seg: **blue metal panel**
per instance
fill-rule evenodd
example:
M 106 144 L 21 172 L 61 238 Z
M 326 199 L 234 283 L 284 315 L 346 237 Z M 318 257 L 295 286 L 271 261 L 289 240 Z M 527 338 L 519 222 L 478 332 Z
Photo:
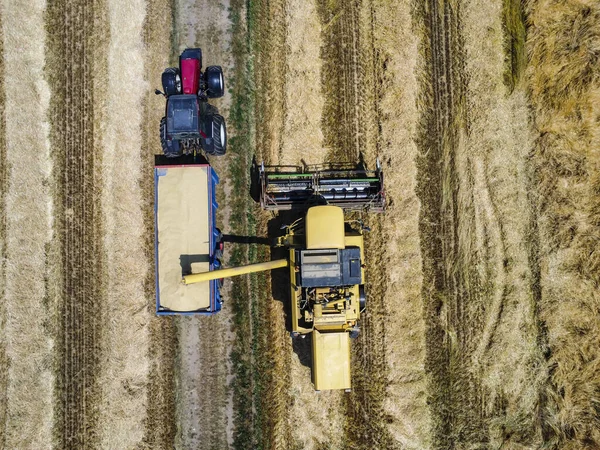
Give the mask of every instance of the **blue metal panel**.
M 159 315 L 160 298 L 158 264 L 158 221 L 158 177 L 163 175 L 166 173 L 165 169 L 155 168 L 154 173 L 154 217 L 154 224 L 155 238 L 154 242 L 155 252 L 155 291 L 156 311 Z

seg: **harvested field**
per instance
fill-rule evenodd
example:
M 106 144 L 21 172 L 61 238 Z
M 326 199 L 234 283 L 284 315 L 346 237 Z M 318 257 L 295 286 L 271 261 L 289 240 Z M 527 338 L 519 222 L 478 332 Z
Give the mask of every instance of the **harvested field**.
M 142 123 L 142 137 L 141 170 L 144 175 L 139 179 L 144 226 L 144 251 L 146 259 L 154 265 L 154 181 L 151 175 L 154 164 L 154 155 L 161 153 L 161 147 L 157 132 L 160 121 L 164 114 L 164 99 L 154 94 L 152 88 L 159 85 L 162 71 L 169 66 L 171 49 L 172 19 L 173 2 L 169 0 L 151 0 L 146 3 L 146 15 L 143 28 L 145 49 L 144 62 L 145 78 L 148 82 L 148 88 L 143 99 L 144 117 Z M 175 322 L 172 318 L 155 319 L 149 322 L 149 353 L 150 365 L 149 384 L 147 390 L 147 420 L 145 421 L 144 442 L 148 448 L 168 448 L 173 446 L 177 429 L 176 420 L 165 420 L 165 417 L 175 417 L 176 400 L 175 378 L 177 347 L 177 330 Z M 155 272 L 151 269 L 145 274 L 144 289 L 148 312 L 153 315 L 155 308 Z
M 421 182 L 418 191 L 423 205 L 427 205 L 421 220 L 421 239 L 424 244 L 424 262 L 425 296 L 428 330 L 427 370 L 431 373 L 430 395 L 433 419 L 433 445 L 443 449 L 463 441 L 471 445 L 502 445 L 508 442 L 523 445 L 538 445 L 540 436 L 536 413 L 540 400 L 544 369 L 535 299 L 535 262 L 529 258 L 532 244 L 529 228 L 533 208 L 526 192 L 530 189 L 527 159 L 532 140 L 523 93 L 515 90 L 511 95 L 503 80 L 504 70 L 502 4 L 482 15 L 482 4 L 454 5 L 446 2 L 440 10 L 436 1 L 424 13 L 427 25 L 423 51 L 434 75 L 421 81 L 428 87 L 428 97 L 422 101 L 425 122 L 422 129 L 421 146 L 427 154 L 420 166 Z
M 94 10 L 101 18 L 107 4 L 99 2 L 55 2 L 46 12 L 46 25 L 48 30 L 52 30 L 46 66 L 46 71 L 52 94 L 50 114 L 52 153 L 54 165 L 54 221 L 53 225 L 55 236 L 50 252 L 60 263 L 53 267 L 56 286 L 52 286 L 51 296 L 58 299 L 59 337 L 57 341 L 58 365 L 56 438 L 62 447 L 84 447 L 98 445 L 97 427 L 99 387 L 97 379 L 102 323 L 103 279 L 96 274 L 102 273 L 100 191 L 99 171 L 101 148 L 93 132 L 100 119 L 96 109 L 102 105 L 105 88 L 103 81 L 91 76 L 94 71 L 102 72 L 102 66 L 106 67 L 106 54 L 93 43 L 104 41 L 102 26 L 95 27 Z
M 5 116 L 5 112 L 4 59 L 4 34 L 2 26 L 2 20 L 4 12 L 0 13 L 0 48 L 0 206 L 0 298 L 5 300 L 6 278 L 6 263 L 7 259 L 6 250 L 6 204 L 5 197 L 8 187 L 8 171 L 6 143 Z M 0 370 L 0 424 L 6 424 L 7 403 L 8 370 Z M 0 339 L 0 367 L 8 368 L 9 362 L 7 358 L 6 347 L 6 339 Z M 0 330 L 5 330 L 6 326 L 7 312 L 3 301 L 0 306 Z M 5 426 L 0 426 L 0 445 L 5 448 L 6 436 Z
M 20 5 L 4 0 L 0 11 L 0 448 L 429 449 L 468 448 L 600 448 L 598 397 L 600 391 L 599 206 L 600 9 L 595 1 L 441 0 L 396 3 L 386 0 L 240 0 L 30 1 Z M 365 215 L 368 308 L 352 346 L 352 392 L 315 392 L 311 382 L 310 339 L 294 341 L 288 336 L 287 274 L 281 271 L 226 280 L 223 311 L 212 317 L 155 317 L 153 162 L 161 151 L 157 125 L 164 114 L 164 97 L 153 95 L 165 67 L 173 66 L 185 47 L 202 47 L 205 65 L 223 65 L 228 94 L 214 102 L 228 122 L 228 155 L 210 160 L 220 177 L 218 224 L 228 238 L 223 262 L 230 266 L 270 259 L 270 248 L 256 238 L 275 234 L 286 217 L 263 213 L 248 195 L 252 160 L 276 164 L 355 162 L 373 168 L 378 158 L 384 170 L 388 208 L 384 215 Z
M 56 333 L 55 303 L 47 293 L 52 271 L 45 254 L 52 238 L 53 207 L 51 174 L 52 166 L 48 136 L 49 127 L 46 115 L 49 105 L 50 91 L 43 77 L 44 45 L 43 1 L 31 1 L 21 5 L 6 0 L 1 6 L 3 53 L 3 67 L 10 67 L 15 75 L 3 77 L 3 137 L 2 180 L 3 252 L 2 277 L 2 357 L 6 363 L 2 365 L 2 423 L 0 444 L 5 448 L 44 448 L 53 443 L 54 395 L 58 375 L 54 365 L 54 347 L 59 339 Z

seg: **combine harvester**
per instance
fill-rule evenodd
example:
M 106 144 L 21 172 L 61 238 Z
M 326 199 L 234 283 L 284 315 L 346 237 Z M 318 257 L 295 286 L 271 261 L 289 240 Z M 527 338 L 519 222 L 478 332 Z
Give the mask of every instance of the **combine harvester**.
M 259 173 L 260 199 L 263 208 L 269 210 L 299 209 L 307 212 L 285 228 L 285 234 L 277 239 L 276 246 L 288 248 L 287 258 L 240 267 L 184 274 L 183 283 L 190 288 L 214 283 L 223 278 L 285 267 L 289 268 L 292 337 L 303 336 L 312 333 L 313 382 L 316 390 L 350 389 L 350 338 L 358 336 L 360 315 L 366 307 L 364 263 L 363 226 L 359 220 L 345 220 L 344 209 L 376 212 L 382 212 L 385 205 L 383 189 L 383 174 L 378 165 L 377 170 L 330 168 L 326 170 L 315 168 L 262 167 Z
M 206 159 L 196 151 L 201 148 L 209 154 L 219 154 L 206 149 L 202 133 L 186 142 L 170 128 L 169 115 L 178 116 L 179 112 L 167 104 L 166 136 L 161 123 L 161 137 L 181 142 L 165 145 L 165 157 L 157 156 L 155 168 L 156 290 L 156 306 L 158 315 L 185 314 L 214 314 L 222 308 L 220 289 L 223 278 L 286 267 L 289 271 L 292 337 L 312 335 L 313 382 L 316 390 L 350 389 L 350 338 L 358 336 L 360 315 L 366 308 L 363 231 L 362 221 L 345 219 L 344 210 L 383 212 L 385 205 L 382 170 L 378 163 L 375 170 L 337 165 L 322 167 L 260 167 L 257 176 L 260 204 L 266 211 L 297 210 L 300 217 L 285 227 L 285 235 L 277 237 L 276 246 L 287 248 L 287 258 L 223 270 L 220 260 L 223 248 L 221 231 L 216 227 L 216 200 L 215 193 L 218 177 Z M 191 116 L 196 114 L 195 103 L 190 100 Z M 169 103 L 175 99 L 183 93 L 167 96 Z M 168 149 L 179 148 L 178 154 Z

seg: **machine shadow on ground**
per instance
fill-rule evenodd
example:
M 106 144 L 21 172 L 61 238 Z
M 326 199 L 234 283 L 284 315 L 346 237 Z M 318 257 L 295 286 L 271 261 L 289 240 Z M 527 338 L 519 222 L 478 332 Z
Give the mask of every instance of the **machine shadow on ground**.
M 288 267 L 271 271 L 271 291 L 273 300 L 282 302 L 285 316 L 285 323 L 286 329 L 290 334 L 292 330 L 292 321 L 290 295 L 290 275 Z M 305 215 L 305 210 L 284 210 L 277 213 L 268 223 L 268 234 L 274 245 L 278 237 L 285 233 L 285 227 L 291 224 Z M 311 348 L 312 338 L 310 334 L 292 338 L 293 351 L 297 354 L 302 365 L 312 368 L 311 355 Z M 271 259 L 274 260 L 288 258 L 288 248 L 271 246 Z
M 285 227 L 304 216 L 305 210 L 289 210 L 287 211 L 280 211 L 269 220 L 267 226 L 267 236 L 247 236 L 228 234 L 223 234 L 222 240 L 225 244 L 230 243 L 254 245 L 268 245 L 270 248 L 271 260 L 287 259 L 289 249 L 285 247 L 276 247 L 277 241 L 279 237 L 285 234 Z M 285 317 L 285 325 L 288 333 L 292 332 L 290 294 L 290 281 L 289 268 L 285 268 L 275 269 L 271 271 L 271 295 L 273 300 L 282 303 Z M 311 367 L 311 347 L 312 339 L 310 334 L 292 339 L 293 349 L 298 356 L 301 363 L 307 367 Z

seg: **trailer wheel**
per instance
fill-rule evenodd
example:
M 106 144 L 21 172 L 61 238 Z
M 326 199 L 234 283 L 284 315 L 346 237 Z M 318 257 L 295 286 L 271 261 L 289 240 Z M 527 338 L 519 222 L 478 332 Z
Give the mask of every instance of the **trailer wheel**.
M 167 140 L 166 125 L 166 117 L 163 117 L 160 122 L 160 137 L 161 145 L 163 153 L 168 153 L 167 150 L 167 145 L 166 138 Z

